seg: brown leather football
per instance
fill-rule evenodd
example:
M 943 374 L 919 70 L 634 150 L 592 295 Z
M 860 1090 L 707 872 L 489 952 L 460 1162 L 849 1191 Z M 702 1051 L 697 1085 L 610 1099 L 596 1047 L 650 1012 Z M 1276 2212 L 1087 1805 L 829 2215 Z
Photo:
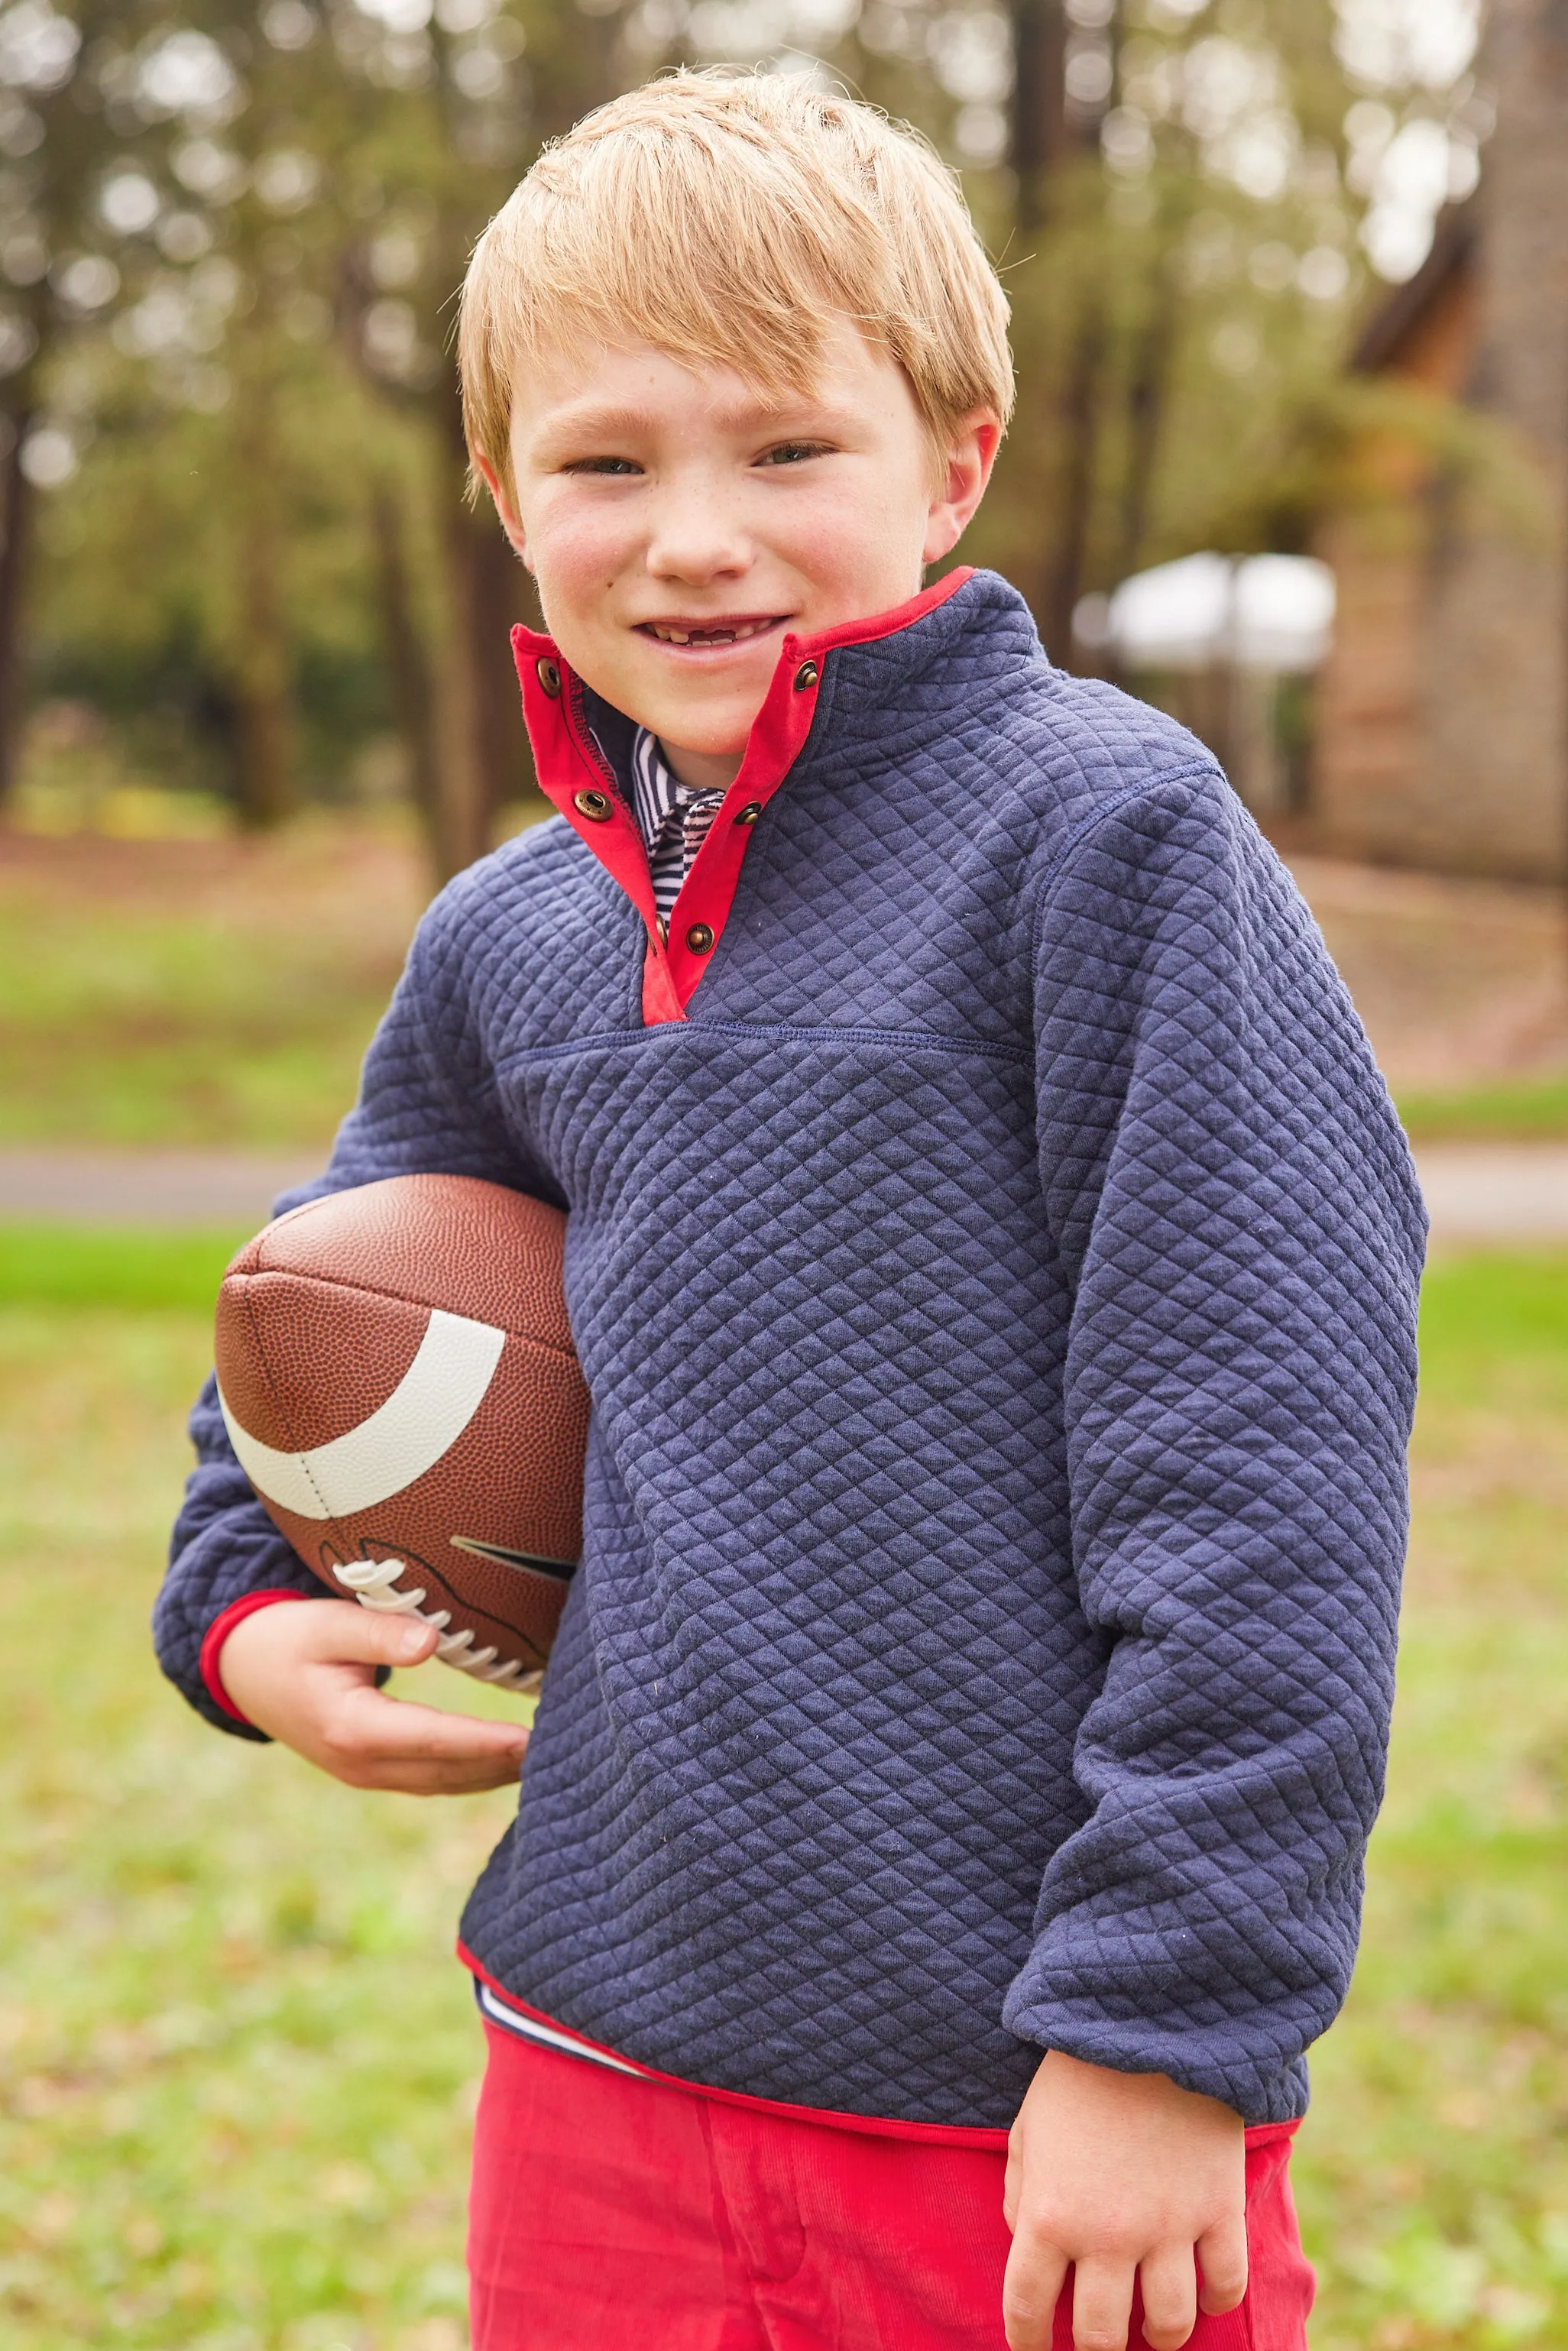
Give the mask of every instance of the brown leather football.
M 525 1691 L 538 1687 L 579 1554 L 589 1398 L 572 1344 L 561 1281 L 565 1218 L 555 1208 L 502 1186 L 466 1177 L 422 1174 L 371 1183 L 301 1206 L 270 1224 L 231 1261 L 219 1293 L 215 1352 L 220 1400 L 235 1453 L 269 1514 L 303 1560 L 333 1593 L 436 1625 L 442 1659 L 481 1678 Z

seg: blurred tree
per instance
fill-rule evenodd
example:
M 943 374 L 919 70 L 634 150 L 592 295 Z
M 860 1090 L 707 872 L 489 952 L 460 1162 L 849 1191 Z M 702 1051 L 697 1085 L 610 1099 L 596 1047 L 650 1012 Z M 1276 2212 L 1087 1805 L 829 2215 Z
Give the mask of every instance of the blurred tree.
M 256 10 L 235 0 L 204 0 L 179 26 L 163 24 L 144 46 L 127 99 L 162 139 L 165 182 L 176 201 L 149 206 L 161 264 L 115 330 L 123 349 L 146 361 L 165 401 L 212 419 L 204 437 L 211 528 L 202 634 L 230 716 L 233 795 L 242 824 L 260 830 L 283 820 L 300 802 L 296 682 L 298 646 L 288 612 L 289 538 L 298 531 L 306 485 L 290 465 L 284 405 L 308 386 L 319 399 L 331 311 L 318 287 L 330 279 L 338 241 L 330 204 L 320 202 L 325 167 L 342 134 L 335 89 L 297 57 L 302 42 L 258 37 Z M 261 25 L 280 15 L 277 0 Z
M 285 318 L 306 257 L 295 216 L 308 213 L 321 174 L 320 90 L 287 67 L 272 45 L 254 38 L 255 10 L 247 7 L 204 14 L 210 105 L 224 104 L 225 144 L 188 138 L 176 147 L 174 166 L 188 187 L 225 216 L 224 251 L 233 287 L 225 340 L 226 398 L 213 404 L 225 423 L 218 458 L 228 594 L 219 601 L 221 656 L 235 704 L 235 793 L 242 824 L 261 831 L 281 822 L 300 802 L 294 678 L 296 652 L 287 617 L 280 406 L 292 366 Z
M 227 765 L 227 786 L 251 822 L 275 819 L 305 789 L 333 792 L 375 732 L 394 726 L 442 873 L 487 845 L 497 809 L 530 789 L 506 632 L 532 594 L 486 506 L 468 507 L 450 345 L 455 297 L 473 241 L 547 137 L 664 62 L 726 63 L 834 76 L 924 129 L 958 168 L 1013 298 L 1021 400 L 998 485 L 964 551 L 1007 570 L 1030 596 L 1055 656 L 1070 656 L 1074 606 L 1139 565 L 1198 546 L 1288 545 L 1304 531 L 1322 452 L 1337 446 L 1332 389 L 1347 310 L 1364 278 L 1364 247 L 1392 275 L 1419 260 L 1420 221 L 1473 170 L 1485 109 L 1468 79 L 1458 0 L 0 0 L 0 420 L 14 526 L 0 567 L 0 712 L 15 719 L 14 646 L 30 507 L 45 500 L 38 678 L 110 708 L 139 754 L 191 780 Z
M 444 622 L 421 646 L 400 581 L 397 493 L 383 484 L 374 507 L 388 642 L 415 664 L 401 695 L 414 769 L 427 778 L 437 869 L 455 872 L 488 844 L 498 808 L 523 796 L 530 780 L 507 635 L 529 591 L 486 498 L 469 501 L 458 390 L 448 355 L 456 292 L 476 236 L 515 186 L 539 145 L 646 71 L 646 57 L 627 49 L 621 7 L 569 8 L 550 0 L 374 0 L 374 6 L 338 7 L 331 23 L 337 57 L 360 93 L 356 131 L 345 158 L 350 228 L 341 256 L 340 303 L 344 331 L 371 385 L 420 424 L 437 510 Z
M 37 492 L 65 477 L 74 462 L 74 444 L 63 418 L 37 429 L 47 374 L 80 323 L 104 312 L 122 291 L 125 274 L 105 247 L 136 227 L 153 192 L 140 160 L 147 126 L 127 94 L 128 59 L 147 16 L 139 0 L 81 0 L 59 8 L 47 0 L 13 0 L 0 13 L 0 804 L 13 784 L 22 703 L 20 643 Z
M 1349 31 L 1366 16 L 1365 0 L 1065 0 L 1052 50 L 1063 75 L 1060 97 L 1029 93 L 1027 109 L 1061 127 L 1043 193 L 1015 178 L 1013 220 L 1032 248 L 1010 277 L 1020 363 L 1021 411 L 974 543 L 1025 587 L 1054 657 L 1073 658 L 1073 615 L 1086 589 L 1105 590 L 1140 564 L 1199 545 L 1265 546 L 1302 528 L 1284 514 L 1272 487 L 1287 471 L 1286 456 L 1303 418 L 1318 414 L 1337 366 L 1347 309 L 1364 277 L 1358 241 L 1368 184 L 1356 174 L 1357 88 Z M 1442 90 L 1416 90 L 1416 107 L 1460 107 L 1469 99 L 1452 52 Z M 1025 90 L 1014 82 L 1009 152 L 1051 153 L 1049 139 L 1030 150 Z
M 1016 211 L 1019 227 L 1028 232 L 1037 230 L 1047 215 L 1049 182 L 1067 160 L 1068 143 L 1066 82 L 1068 18 L 1063 0 L 1013 0 L 1010 14 L 1013 75 L 1009 110 L 1009 158 L 1016 186 Z

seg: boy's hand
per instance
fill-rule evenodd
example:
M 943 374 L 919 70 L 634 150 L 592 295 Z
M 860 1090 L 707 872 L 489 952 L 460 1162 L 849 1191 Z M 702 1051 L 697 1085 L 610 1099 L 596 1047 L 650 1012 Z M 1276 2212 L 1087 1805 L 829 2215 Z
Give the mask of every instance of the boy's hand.
M 1035 2075 L 1010 2135 L 1003 2211 L 1014 2236 L 1004 2283 L 1003 2314 L 1009 2351 L 1050 2351 L 1054 2311 L 1071 2263 L 1076 2263 L 1072 2328 L 1076 2351 L 1124 2351 L 1135 2273 L 1142 2283 L 1145 2336 L 1155 2351 L 1178 2351 L 1194 2328 L 1198 2304 L 1194 2253 L 1203 2273 L 1202 2310 L 1215 2315 L 1238 2306 L 1247 2285 L 1243 2124 L 1238 2115 L 1218 2101 L 1184 2090 L 1162 2074 L 1126 2074 L 1051 2052 Z
M 374 1686 L 378 1667 L 412 1667 L 432 1656 L 437 1637 L 434 1629 L 371 1614 L 353 1602 L 312 1601 L 259 1609 L 239 1622 L 223 1643 L 218 1667 L 226 1693 L 249 1721 L 350 1786 L 423 1794 L 469 1792 L 516 1782 L 529 1734 L 521 1725 L 467 1717 L 391 1698 Z

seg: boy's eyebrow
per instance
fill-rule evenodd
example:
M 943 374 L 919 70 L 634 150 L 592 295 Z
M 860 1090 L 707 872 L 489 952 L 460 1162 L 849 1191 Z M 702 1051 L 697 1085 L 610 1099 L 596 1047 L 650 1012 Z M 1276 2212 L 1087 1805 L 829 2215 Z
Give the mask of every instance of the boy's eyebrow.
M 543 422 L 539 429 L 539 438 L 635 435 L 649 430 L 653 421 L 648 412 L 628 406 L 603 404 L 583 402 L 556 412 Z
M 559 411 L 541 423 L 536 438 L 548 444 L 561 439 L 637 437 L 657 432 L 661 421 L 652 411 L 623 403 L 601 403 L 588 400 Z M 776 402 L 760 393 L 754 402 L 738 401 L 708 412 L 708 422 L 717 430 L 771 429 L 808 414 L 818 423 L 830 421 L 836 413 L 831 402 L 804 391 Z

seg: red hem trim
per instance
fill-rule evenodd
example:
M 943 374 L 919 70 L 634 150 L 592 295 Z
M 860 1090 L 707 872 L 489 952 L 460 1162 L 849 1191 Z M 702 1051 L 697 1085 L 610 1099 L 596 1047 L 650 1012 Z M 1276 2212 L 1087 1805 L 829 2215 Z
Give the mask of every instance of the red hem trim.
M 946 2126 L 864 2116 L 781 2102 L 701 2084 L 653 2069 L 605 2044 L 597 2042 L 524 2001 L 489 1973 L 459 1938 L 455 1952 L 465 1966 L 507 2006 L 556 2032 L 564 2033 L 645 2079 L 676 2090 L 758 2113 L 856 2133 L 998 2151 L 1006 2150 L 1009 2132 L 1000 2127 Z M 1293 2120 L 1247 2127 L 1244 2139 L 1249 2148 L 1294 2136 L 1300 2125 Z M 486 2030 L 499 2032 L 502 2028 L 486 2024 Z
M 230 1634 L 243 1619 L 276 1603 L 308 1600 L 311 1595 L 287 1588 L 254 1592 L 229 1604 L 211 1625 L 203 1641 L 198 1660 L 202 1680 L 214 1702 L 232 1719 L 250 1728 L 256 1728 L 233 1701 L 223 1684 L 220 1668 L 220 1653 Z
M 796 685 L 800 667 L 809 659 L 900 632 L 946 601 L 973 576 L 973 567 L 960 566 L 897 609 L 805 636 L 786 635 L 767 695 L 751 729 L 742 763 L 683 885 L 670 918 L 668 945 L 660 936 L 646 852 L 635 821 L 597 755 L 581 716 L 581 683 L 565 664 L 553 639 L 518 623 L 510 634 L 539 787 L 625 893 L 643 917 L 646 936 L 642 996 L 643 1018 L 648 1027 L 680 1019 L 722 937 L 752 829 L 735 820 L 748 803 L 764 807 L 784 781 L 809 736 L 821 684 L 821 669 L 808 686 Z M 595 818 L 578 809 L 576 794 L 592 790 L 609 800 L 609 813 Z M 699 924 L 712 935 L 700 955 L 686 945 L 688 931 Z M 539 669 L 553 674 L 555 691 L 547 691 Z

